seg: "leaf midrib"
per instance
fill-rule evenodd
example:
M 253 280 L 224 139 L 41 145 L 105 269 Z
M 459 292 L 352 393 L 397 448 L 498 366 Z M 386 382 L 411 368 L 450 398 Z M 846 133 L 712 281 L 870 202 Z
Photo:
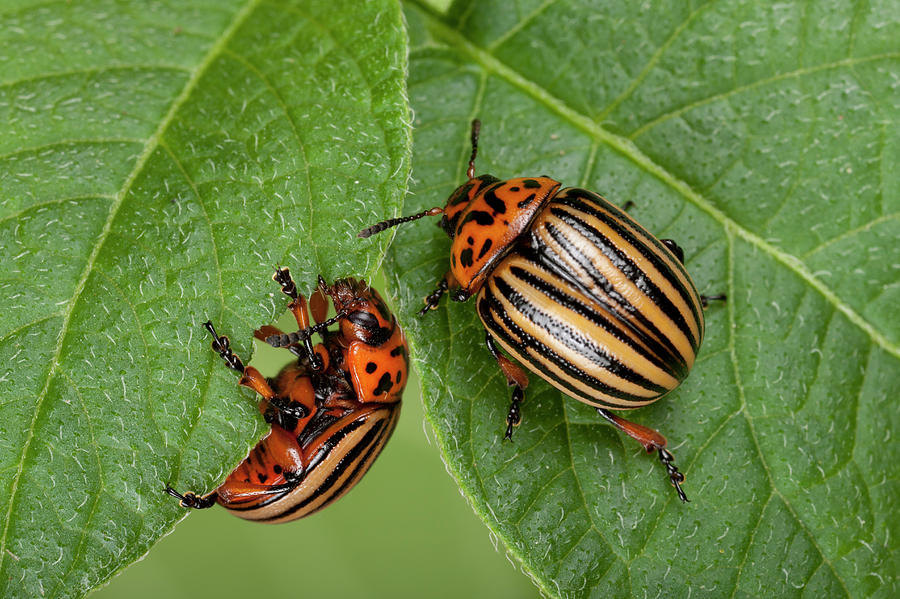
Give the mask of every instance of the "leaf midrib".
M 900 360 L 900 345 L 893 343 L 814 275 L 799 258 L 777 248 L 729 217 L 687 184 L 658 164 L 640 150 L 630 139 L 610 132 L 585 115 L 569 107 L 564 101 L 536 83 L 528 79 L 480 47 L 473 44 L 455 29 L 445 24 L 426 8 L 422 12 L 428 20 L 429 26 L 450 47 L 464 52 L 485 70 L 494 74 L 525 93 L 597 141 L 604 143 L 665 184 L 718 222 L 726 232 L 731 231 L 784 266 L 817 291 L 883 350 Z M 823 70 L 889 58 L 900 58 L 900 52 L 860 58 L 847 59 L 784 74 L 765 80 L 766 82 Z M 740 87 L 719 96 L 724 97 L 763 83 Z M 679 110 L 684 110 L 704 103 L 697 102 Z M 676 110 L 671 116 L 682 113 Z
M 109 213 L 63 315 L 63 321 L 43 387 L 37 398 L 32 419 L 29 425 L 12 485 L 0 543 L 0 577 L 5 564 L 6 547 L 11 518 L 19 484 L 37 423 L 43 412 L 49 388 L 56 375 L 72 316 L 102 248 L 112 229 L 112 225 L 119 210 L 136 179 L 140 175 L 152 154 L 160 145 L 162 137 L 175 118 L 180 108 L 188 100 L 197 84 L 217 57 L 223 53 L 225 45 L 256 7 L 262 0 L 248 0 L 244 7 L 237 12 L 231 22 L 214 43 L 193 71 L 154 133 L 146 141 L 143 150 L 110 207 Z

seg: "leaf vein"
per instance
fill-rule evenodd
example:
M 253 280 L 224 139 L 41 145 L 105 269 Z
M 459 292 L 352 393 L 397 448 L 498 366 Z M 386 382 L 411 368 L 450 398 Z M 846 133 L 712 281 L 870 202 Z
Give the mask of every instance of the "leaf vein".
M 192 72 L 188 68 L 178 65 L 156 64 L 132 64 L 128 65 L 109 65 L 97 67 L 59 71 L 5 81 L 0 81 L 0 89 L 10 87 L 14 87 L 19 84 L 45 81 L 49 79 L 69 77 L 80 75 L 93 75 L 102 74 L 108 72 L 132 70 L 145 71 L 149 70 L 172 71 L 187 73 Z
M 729 302 L 727 308 L 729 320 L 729 344 L 736 386 L 740 401 L 740 412 L 747 423 L 750 432 L 754 447 L 767 478 L 773 494 L 777 494 L 819 554 L 822 560 L 827 563 L 835 578 L 841 585 L 847 598 L 851 597 L 848 588 L 804 522 L 787 499 L 778 489 L 768 463 L 762 450 L 754 425 L 754 421 L 747 408 L 745 392 L 741 381 L 740 370 L 735 343 L 735 334 L 736 326 L 733 302 Z M 734 276 L 734 238 L 732 233 L 729 229 L 728 234 L 729 243 L 728 260 L 728 292 L 731 297 L 735 297 Z
M 696 108 L 721 100 L 773 83 L 793 78 L 797 78 L 827 70 L 845 68 L 851 68 L 855 65 L 884 60 L 900 59 L 900 52 L 891 52 L 876 55 L 854 58 L 849 58 L 813 66 L 798 69 L 758 80 L 732 89 L 727 91 L 705 97 L 671 110 L 644 124 L 629 135 L 628 139 L 633 140 L 663 122 L 680 116 Z
M 660 45 L 636 77 L 634 77 L 624 91 L 609 104 L 598 116 L 595 120 L 600 122 L 633 94 L 639 85 L 643 82 L 665 53 L 693 21 L 715 3 L 715 1 L 709 1 L 694 9 L 672 32 L 668 38 Z
M 568 107 L 563 101 L 468 41 L 463 35 L 440 22 L 432 16 L 432 28 L 450 45 L 467 54 L 486 71 L 493 73 L 520 89 L 572 124 L 597 140 L 604 142 L 712 217 L 728 230 L 732 230 L 745 240 L 771 256 L 815 289 L 843 313 L 855 325 L 862 330 L 878 345 L 894 357 L 900 359 L 900 346 L 893 343 L 847 304 L 832 290 L 810 272 L 806 265 L 794 256 L 783 251 L 734 221 L 691 187 L 648 157 L 630 139 L 611 133 L 587 117 Z M 796 77 L 820 71 L 876 61 L 900 58 L 900 51 L 853 59 L 848 59 L 794 71 L 756 82 L 707 99 L 711 101 L 720 97 L 729 97 L 744 90 L 791 77 Z M 692 105 L 683 109 L 688 110 Z

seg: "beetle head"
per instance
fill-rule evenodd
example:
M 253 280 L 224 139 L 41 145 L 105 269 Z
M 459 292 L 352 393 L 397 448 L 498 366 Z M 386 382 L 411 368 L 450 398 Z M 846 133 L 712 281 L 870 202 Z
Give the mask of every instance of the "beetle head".
M 394 327 L 394 319 L 392 314 L 378 292 L 367 285 L 365 281 L 349 278 L 337 280 L 332 286 L 326 285 L 322 279 L 319 283 L 320 289 L 331 298 L 336 311 L 345 315 L 340 321 L 341 331 L 346 339 L 358 339 L 370 345 L 379 345 L 386 341 Z

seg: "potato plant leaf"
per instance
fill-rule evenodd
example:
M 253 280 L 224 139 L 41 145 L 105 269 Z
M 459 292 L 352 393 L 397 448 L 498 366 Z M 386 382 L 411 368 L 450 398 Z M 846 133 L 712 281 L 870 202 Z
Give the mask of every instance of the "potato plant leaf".
M 900 593 L 900 520 L 896 516 L 900 486 L 900 414 L 895 397 L 900 377 L 900 3 L 781 2 L 617 3 L 475 0 L 454 3 L 445 14 L 409 3 L 411 104 L 415 113 L 412 197 L 406 213 L 441 204 L 464 181 L 470 119 L 483 120 L 477 172 L 506 177 L 547 174 L 565 183 L 596 190 L 620 205 L 631 199 L 633 215 L 658 236 L 676 239 L 685 250 L 687 266 L 703 294 L 728 293 L 728 302 L 707 309 L 707 337 L 690 378 L 670 397 L 628 415 L 663 432 L 687 478 L 688 505 L 678 501 L 655 458 L 601 422 L 591 408 L 569 399 L 533 376 L 514 443 L 501 442 L 510 392 L 484 345 L 484 333 L 472 304 L 450 303 L 418 320 L 412 316 L 449 266 L 449 241 L 432 223 L 401 226 L 388 253 L 428 411 L 448 467 L 479 514 L 546 594 L 565 597 L 894 597 Z
M 283 310 L 284 300 L 270 277 L 274 265 L 290 265 L 301 289 L 309 291 L 319 273 L 328 278 L 372 275 L 388 240 L 363 247 L 354 236 L 371 214 L 398 213 L 409 172 L 410 133 L 405 87 L 407 43 L 400 9 L 394 2 L 225 0 L 221 2 L 127 3 L 98 0 L 90 2 L 15 1 L 0 7 L 0 291 L 0 597 L 79 597 L 143 554 L 185 514 L 163 490 L 164 485 L 201 492 L 213 489 L 266 430 L 251 394 L 237 392 L 235 377 L 210 350 L 208 335 L 199 325 L 210 318 L 246 360 L 253 329 Z

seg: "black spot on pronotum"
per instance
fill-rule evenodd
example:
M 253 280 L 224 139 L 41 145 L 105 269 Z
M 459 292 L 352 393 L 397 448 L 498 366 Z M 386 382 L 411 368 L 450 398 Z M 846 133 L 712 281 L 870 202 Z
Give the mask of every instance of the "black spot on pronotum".
M 377 397 L 388 392 L 392 388 L 394 384 L 391 377 L 390 373 L 384 373 L 380 379 L 378 384 L 373 393 Z
M 494 212 L 494 214 L 502 214 L 506 212 L 506 206 L 502 199 L 497 196 L 494 190 L 489 190 L 484 195 L 485 201 Z
M 480 250 L 478 257 L 479 260 L 483 258 L 492 246 L 492 240 L 489 238 L 485 240 L 485 241 Z
M 388 321 L 391 319 L 392 314 L 378 294 L 374 293 L 369 302 L 374 305 L 374 306 L 383 320 Z
M 367 373 L 371 374 L 375 372 L 377 368 L 377 364 L 374 362 L 368 362 L 366 365 L 365 369 Z
M 473 252 L 471 248 L 467 248 L 460 253 L 460 262 L 464 268 L 470 268 L 473 264 Z
M 353 312 L 347 316 L 347 320 L 356 326 L 368 330 L 377 330 L 379 327 L 378 319 L 373 314 L 360 310 Z
M 541 183 L 533 179 L 525 179 L 523 182 L 523 186 L 527 189 L 533 189 L 541 187 Z
M 449 205 L 455 205 L 469 201 L 468 194 L 471 190 L 474 185 L 473 183 L 467 183 L 462 186 L 455 192 Z
M 536 197 L 536 193 L 532 193 L 524 199 L 517 203 L 517 208 L 526 208 L 529 204 L 533 202 Z
M 491 226 L 494 222 L 494 218 L 492 215 L 484 211 L 474 210 L 469 212 L 460 224 L 456 234 L 458 234 L 464 225 L 469 222 L 473 221 L 482 226 Z

